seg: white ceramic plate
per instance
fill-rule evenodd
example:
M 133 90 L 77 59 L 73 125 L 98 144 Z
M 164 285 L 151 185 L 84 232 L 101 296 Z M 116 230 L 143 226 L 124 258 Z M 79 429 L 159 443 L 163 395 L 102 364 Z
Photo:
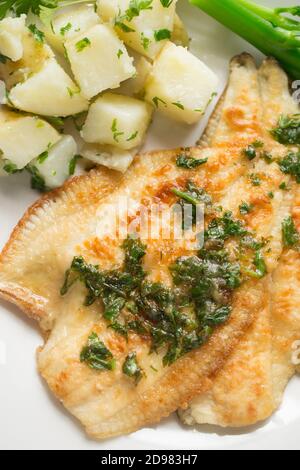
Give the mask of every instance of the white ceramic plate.
M 299 449 L 300 421 L 300 409 L 299 404 L 300 382 L 296 377 L 289 386 L 281 409 L 268 421 L 259 426 L 241 430 L 225 430 L 210 426 L 201 426 L 196 430 L 183 427 L 174 415 L 155 427 L 144 429 L 132 435 L 99 443 L 88 440 L 80 426 L 49 393 L 47 388 L 37 374 L 35 362 L 35 350 L 43 342 L 34 322 L 28 320 L 15 308 L 1 301 L 0 306 L 0 449 L 7 449 L 186 449 Z M 179 4 L 180 12 L 188 27 L 192 40 L 192 51 L 217 72 L 221 80 L 220 92 L 226 81 L 228 62 L 232 56 L 243 51 L 251 52 L 260 61 L 261 55 L 245 42 L 188 4 L 188 0 L 180 0 Z M 0 180 L 0 247 L 4 245 L 11 231 L 18 221 L 27 207 L 39 197 L 37 193 L 29 189 L 29 178 L 17 176 Z M 194 144 L 202 131 L 205 123 L 193 128 L 183 126 L 157 117 L 152 127 L 147 144 L 147 149 L 169 148 Z M 296 1 L 278 0 L 265 0 L 265 4 L 273 5 L 294 4 Z

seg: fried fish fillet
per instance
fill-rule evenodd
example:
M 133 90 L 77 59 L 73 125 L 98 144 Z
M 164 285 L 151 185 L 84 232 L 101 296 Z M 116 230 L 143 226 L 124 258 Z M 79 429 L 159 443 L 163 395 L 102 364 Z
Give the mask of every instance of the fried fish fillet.
M 103 236 L 98 235 L 109 220 L 111 208 L 116 207 L 125 194 L 130 199 L 131 219 L 138 219 L 140 205 L 155 203 L 173 204 L 174 196 L 170 195 L 170 188 L 183 188 L 190 179 L 210 193 L 215 201 L 223 204 L 237 216 L 242 197 L 248 200 L 254 198 L 260 201 L 257 210 L 248 216 L 247 225 L 263 237 L 267 229 L 261 225 L 261 220 L 267 220 L 268 233 L 272 232 L 271 251 L 266 253 L 266 260 L 270 273 L 275 267 L 282 248 L 279 227 L 283 211 L 289 208 L 289 196 L 277 190 L 282 177 L 276 165 L 258 167 L 262 180 L 261 187 L 253 186 L 249 173 L 253 166 L 244 156 L 241 150 L 255 140 L 264 138 L 261 119 L 262 111 L 258 92 L 254 96 L 252 79 L 234 92 L 236 111 L 232 114 L 224 107 L 228 127 L 241 128 L 241 136 L 221 140 L 212 148 L 190 150 L 192 157 L 209 159 L 206 164 L 191 172 L 176 167 L 176 158 L 179 151 L 155 152 L 137 157 L 129 171 L 122 178 L 111 172 L 97 170 L 85 177 L 74 179 L 59 190 L 46 196 L 29 210 L 17 227 L 1 255 L 0 266 L 0 296 L 22 307 L 25 313 L 37 319 L 45 336 L 45 343 L 38 353 L 38 369 L 53 392 L 69 411 L 83 423 L 89 435 L 99 439 L 131 432 L 149 424 L 157 422 L 208 389 L 212 379 L 223 366 L 245 332 L 250 327 L 262 308 L 268 308 L 270 278 L 246 281 L 234 294 L 230 319 L 222 326 L 216 329 L 210 339 L 204 346 L 185 355 L 170 366 L 162 367 L 163 352 L 149 355 L 149 345 L 145 338 L 131 333 L 128 341 L 107 327 L 99 305 L 83 306 L 84 290 L 80 285 L 71 291 L 68 297 L 62 298 L 60 292 L 65 272 L 75 255 L 81 254 L 88 262 L 97 264 L 105 270 L 121 266 L 123 256 L 119 242 L 110 230 Z M 145 267 L 152 280 L 169 284 L 171 280 L 168 267 L 177 257 L 187 254 L 184 247 L 169 240 L 148 240 Z M 117 361 L 116 370 L 98 373 L 80 362 L 80 352 L 92 330 L 97 333 L 112 352 Z M 138 360 L 146 375 L 136 386 L 122 374 L 122 362 L 133 348 L 137 352 Z M 232 76 L 245 71 L 255 80 L 253 61 L 244 57 L 233 61 Z M 274 199 L 266 199 L 265 194 L 274 191 Z M 278 154 L 283 150 L 278 144 Z
M 299 286 L 299 275 L 300 259 L 297 252 L 292 254 L 290 250 L 285 250 L 282 256 L 278 267 L 273 274 L 267 307 L 263 308 L 227 363 L 213 381 L 210 390 L 193 400 L 188 409 L 180 412 L 181 419 L 187 424 L 214 424 L 224 426 L 247 426 L 263 420 L 270 416 L 281 403 L 283 394 L 289 379 L 296 371 L 291 361 L 292 345 L 294 341 L 300 338 Z M 298 112 L 298 107 L 290 95 L 287 77 L 274 60 L 268 59 L 262 65 L 258 74 L 259 85 L 264 112 L 263 124 L 267 132 L 265 139 L 270 140 L 268 130 L 274 128 L 281 114 L 293 114 Z M 293 213 L 295 221 L 299 223 L 299 190 L 296 184 L 291 182 L 292 190 L 289 195 L 293 200 Z M 271 149 L 274 144 L 271 140 L 269 144 Z M 208 143 L 216 144 L 212 138 Z M 284 207 L 282 217 L 288 208 Z M 265 224 L 265 220 L 261 220 L 261 224 Z

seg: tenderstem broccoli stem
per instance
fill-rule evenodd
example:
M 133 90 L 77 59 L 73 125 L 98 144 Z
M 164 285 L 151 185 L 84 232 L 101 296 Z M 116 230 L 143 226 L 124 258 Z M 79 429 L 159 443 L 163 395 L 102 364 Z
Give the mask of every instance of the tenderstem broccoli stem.
M 286 70 L 293 78 L 300 79 L 300 22 L 296 20 L 288 18 L 281 13 L 291 13 L 296 16 L 300 14 L 300 7 L 276 9 L 267 8 L 249 0 L 189 0 L 192 4 L 198 7 L 221 23 L 246 40 L 266 55 L 273 56 L 278 59 Z

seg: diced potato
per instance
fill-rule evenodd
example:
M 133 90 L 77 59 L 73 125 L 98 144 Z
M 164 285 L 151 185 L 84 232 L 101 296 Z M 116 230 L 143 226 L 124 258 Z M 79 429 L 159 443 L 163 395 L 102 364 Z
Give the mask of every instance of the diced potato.
M 57 143 L 51 147 L 45 155 L 40 158 L 37 158 L 31 162 L 30 166 L 35 169 L 44 180 L 46 188 L 51 189 L 61 186 L 67 178 L 68 179 L 72 173 L 72 165 L 73 159 L 77 153 L 77 145 L 73 137 L 69 135 L 64 135 Z
M 177 45 L 185 47 L 188 47 L 190 43 L 190 39 L 187 31 L 180 17 L 176 14 L 175 13 L 174 26 L 174 27 L 171 38 L 171 41 Z
M 124 150 L 111 146 L 102 146 L 95 144 L 86 144 L 81 151 L 81 155 L 85 158 L 95 163 L 120 172 L 125 173 L 131 164 L 135 155 L 136 151 L 128 151 Z
M 15 86 L 9 93 L 9 100 L 14 107 L 18 109 L 36 114 L 48 116 L 58 116 L 63 117 L 76 114 L 84 111 L 88 109 L 88 102 L 81 94 L 77 86 L 60 66 L 55 59 L 50 59 L 38 73 L 32 75 L 25 81 Z
M 32 160 L 44 152 L 59 140 L 61 136 L 50 124 L 36 117 L 23 117 L 15 113 L 8 114 L 9 118 L 2 121 L 0 127 L 0 150 L 3 160 L 7 160 L 14 165 L 16 169 L 22 169 Z
M 22 39 L 23 47 L 23 55 L 21 59 L 16 62 L 8 61 L 4 64 L 0 63 L 0 76 L 5 81 L 7 89 L 9 90 L 18 83 L 25 81 L 32 75 L 40 71 L 48 60 L 54 57 L 53 52 L 48 45 L 39 42 L 35 40 L 31 32 L 26 28 Z
M 131 0 L 98 0 L 98 12 L 101 18 L 105 21 L 109 21 L 115 25 L 119 36 L 124 40 L 125 44 L 131 47 L 142 54 L 153 59 L 160 51 L 166 42 L 166 38 L 169 38 L 173 30 L 175 11 L 177 0 L 173 0 L 168 6 L 164 7 L 161 0 L 146 0 L 140 4 L 144 4 L 145 8 L 140 10 L 137 15 L 130 20 L 130 13 L 135 13 L 131 6 Z
M 64 45 L 65 41 L 81 34 L 93 26 L 100 23 L 100 19 L 96 12 L 95 13 L 94 5 L 88 4 L 84 4 L 82 5 L 75 5 L 67 10 L 59 10 L 53 20 L 50 28 L 44 30 L 46 39 L 53 48 L 62 53 L 64 52 Z
M 23 55 L 23 44 L 22 39 L 25 29 L 25 23 L 26 15 L 22 15 L 18 18 L 4 18 L 0 23 L 0 54 L 10 59 L 15 62 L 21 59 Z
M 147 78 L 150 73 L 152 69 L 152 65 L 144 56 L 140 56 L 135 60 L 134 65 L 136 69 L 136 75 L 132 78 L 122 83 L 120 89 L 116 90 L 121 94 L 130 95 L 134 95 L 138 96 L 143 94 L 144 89 Z
M 91 106 L 84 126 L 81 134 L 85 142 L 112 145 L 127 150 L 139 146 L 142 142 L 150 122 L 153 108 L 144 102 L 131 97 L 110 93 L 106 93 L 95 101 Z
M 65 42 L 65 46 L 72 70 L 84 96 L 89 99 L 103 91 L 110 88 L 117 88 L 121 82 L 131 77 L 135 74 L 135 69 L 124 45 L 110 26 L 106 25 L 97 25 L 80 35 Z
M 148 78 L 146 85 L 146 100 L 154 105 L 163 113 L 171 118 L 191 124 L 200 120 L 206 108 L 216 91 L 218 83 L 217 76 L 200 60 L 187 51 L 185 48 L 168 43 L 160 54 L 155 62 L 151 73 Z

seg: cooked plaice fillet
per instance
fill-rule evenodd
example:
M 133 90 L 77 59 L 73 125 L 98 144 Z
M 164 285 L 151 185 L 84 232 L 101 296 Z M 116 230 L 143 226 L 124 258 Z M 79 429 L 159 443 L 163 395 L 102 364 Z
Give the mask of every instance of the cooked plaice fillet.
M 25 216 L 16 229 L 2 254 L 0 268 L 0 296 L 19 305 L 27 314 L 36 318 L 46 335 L 45 345 L 38 353 L 39 370 L 53 392 L 69 411 L 81 421 L 90 435 L 99 439 L 131 432 L 162 419 L 178 408 L 185 406 L 195 396 L 206 391 L 210 387 L 212 378 L 223 366 L 245 332 L 251 325 L 261 309 L 268 309 L 269 295 L 269 278 L 248 281 L 235 291 L 230 319 L 223 326 L 216 329 L 210 339 L 204 346 L 185 355 L 170 366 L 162 367 L 162 352 L 149 355 L 149 344 L 140 336 L 131 333 L 128 342 L 108 327 L 101 314 L 101 305 L 83 306 L 85 289 L 78 285 L 64 299 L 59 295 L 65 272 L 75 255 L 83 255 L 88 262 L 98 264 L 103 270 L 118 267 L 122 262 L 120 243 L 109 228 L 105 236 L 98 236 L 110 215 L 109 209 L 118 205 L 124 194 L 130 199 L 134 220 L 142 204 L 154 202 L 174 203 L 169 189 L 185 187 L 187 181 L 192 180 L 208 192 L 217 203 L 226 200 L 228 207 L 237 215 L 241 194 L 228 190 L 240 182 L 244 183 L 243 196 L 261 198 L 262 191 L 277 191 L 280 175 L 277 168 L 271 165 L 261 188 L 253 187 L 246 175 L 251 166 L 240 151 L 255 139 L 262 139 L 259 100 L 246 101 L 246 84 L 242 93 L 235 96 L 235 103 L 240 106 L 240 116 L 244 112 L 250 125 L 248 133 L 245 121 L 241 138 L 216 143 L 215 147 L 204 149 L 190 149 L 190 155 L 196 158 L 208 158 L 207 163 L 192 171 L 182 170 L 175 165 L 179 151 L 158 152 L 138 157 L 124 177 L 118 177 L 113 173 L 96 170 L 88 176 L 73 180 L 62 188 L 39 201 Z M 145 268 L 152 280 L 170 283 L 169 264 L 180 256 L 187 254 L 184 247 L 169 240 L 151 240 L 147 241 Z M 112 352 L 117 362 L 116 370 L 97 372 L 80 362 L 80 352 L 91 332 L 96 332 Z M 259 228 L 261 217 L 267 217 L 269 228 L 274 230 L 274 250 L 265 254 L 270 271 L 275 267 L 281 243 L 277 235 L 279 204 L 288 205 L 288 197 L 279 196 L 270 201 L 264 200 L 255 213 L 248 216 L 247 226 Z M 123 374 L 121 366 L 126 356 L 133 348 L 146 375 L 136 386 Z M 253 67 L 249 60 L 249 73 L 253 74 Z M 254 101 L 253 113 L 248 114 Z M 254 87 L 251 80 L 248 91 Z M 234 65 L 232 74 L 238 69 Z
M 289 379 L 295 372 L 295 366 L 291 361 L 293 342 L 300 338 L 299 287 L 299 257 L 297 253 L 285 250 L 270 283 L 270 294 L 267 308 L 262 308 L 257 318 L 223 369 L 213 380 L 209 391 L 194 399 L 188 408 L 180 412 L 180 416 L 185 424 L 212 424 L 235 427 L 247 426 L 266 419 L 272 414 L 281 403 L 284 391 Z M 268 131 L 276 126 L 279 116 L 297 113 L 299 108 L 290 95 L 287 78 L 275 61 L 269 59 L 264 62 L 259 71 L 259 81 L 264 112 L 264 126 L 267 132 L 266 139 L 271 140 Z M 294 220 L 299 224 L 299 198 L 299 191 L 296 184 L 291 182 L 290 198 L 293 199 L 293 210 Z M 281 205 L 278 213 L 282 212 L 281 222 L 287 212 L 287 207 Z M 269 228 L 266 220 L 260 220 L 268 232 Z M 269 144 L 271 149 L 276 144 L 272 140 Z M 280 228 L 277 223 L 277 238 Z

